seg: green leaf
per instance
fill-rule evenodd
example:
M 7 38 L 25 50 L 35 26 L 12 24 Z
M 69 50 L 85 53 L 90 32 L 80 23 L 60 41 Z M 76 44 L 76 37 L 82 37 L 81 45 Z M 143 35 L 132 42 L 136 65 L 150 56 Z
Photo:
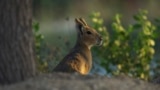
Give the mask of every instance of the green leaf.
M 141 20 L 139 16 L 138 15 L 134 15 L 133 17 L 136 21 L 140 21 Z
M 137 23 L 138 24 L 134 24 L 133 27 L 134 29 L 138 29 L 142 27 L 142 25 Z
M 35 23 L 34 22 L 33 27 L 36 33 L 37 32 L 39 31 L 39 23 Z

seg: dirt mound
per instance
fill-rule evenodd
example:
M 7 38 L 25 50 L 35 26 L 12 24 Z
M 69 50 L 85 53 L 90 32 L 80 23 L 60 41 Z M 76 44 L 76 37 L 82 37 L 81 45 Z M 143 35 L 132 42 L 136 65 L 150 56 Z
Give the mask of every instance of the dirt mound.
M 157 85 L 149 83 L 144 81 L 131 78 L 123 76 L 116 77 L 112 78 L 107 78 L 109 77 L 103 76 L 93 75 L 83 76 L 76 74 L 57 73 L 56 73 L 51 73 L 53 74 L 46 74 L 38 76 L 39 77 L 32 78 L 23 82 L 14 84 L 12 85 L 0 86 L 0 90 L 160 90 L 160 85 Z

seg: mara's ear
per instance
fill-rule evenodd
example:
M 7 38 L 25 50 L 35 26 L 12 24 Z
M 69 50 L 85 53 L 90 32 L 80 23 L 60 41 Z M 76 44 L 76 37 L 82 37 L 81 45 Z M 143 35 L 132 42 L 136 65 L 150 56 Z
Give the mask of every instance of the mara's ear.
M 83 25 L 87 26 L 87 25 L 86 21 L 82 18 L 79 18 L 79 19 L 83 24 Z
M 83 31 L 84 27 L 85 26 L 86 26 L 81 20 L 81 18 L 77 18 L 75 19 L 76 27 L 80 32 L 80 34 L 84 34 L 83 33 L 84 29 Z
M 76 25 L 85 26 L 85 23 L 84 25 L 80 18 L 77 18 L 75 19 Z

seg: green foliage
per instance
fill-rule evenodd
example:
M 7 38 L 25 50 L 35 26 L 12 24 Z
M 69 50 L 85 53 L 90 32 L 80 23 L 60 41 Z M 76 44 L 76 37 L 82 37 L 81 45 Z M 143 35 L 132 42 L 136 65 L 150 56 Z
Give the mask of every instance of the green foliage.
M 35 45 L 36 59 L 37 67 L 40 72 L 47 72 L 47 66 L 48 66 L 47 62 L 42 60 L 43 58 L 42 59 L 43 55 L 41 55 L 41 50 L 43 43 L 42 43 L 44 39 L 43 35 L 39 33 L 39 23 L 35 22 L 34 22 L 32 26 L 33 27 L 33 31 L 34 35 Z
M 46 43 L 44 39 L 47 39 L 40 33 L 39 29 L 40 31 L 40 28 L 39 23 L 35 22 L 34 22 L 32 26 L 34 35 L 35 44 L 36 60 L 38 71 L 41 73 L 47 73 L 52 71 L 54 67 L 58 64 L 62 57 L 62 53 L 64 52 L 64 46 L 60 47 L 51 46 Z M 68 46 L 69 43 L 66 39 L 65 45 Z
M 158 18 L 156 18 L 153 22 L 156 27 L 156 32 L 155 37 L 156 37 L 155 41 L 157 42 L 155 46 L 155 54 L 153 59 L 151 63 L 151 78 L 155 79 L 155 78 L 159 77 L 160 73 L 160 59 L 159 55 L 160 57 L 159 53 L 160 55 L 160 50 L 159 46 L 160 46 L 159 40 L 160 36 L 159 37 L 160 33 L 160 17 Z
M 114 21 L 112 24 L 112 30 L 110 31 L 106 30 L 104 26 L 103 25 L 103 21 L 101 17 L 100 19 L 100 13 L 93 13 L 91 16 L 94 28 L 98 30 L 100 32 L 104 39 L 104 42 L 101 48 L 96 48 L 95 47 L 94 52 L 97 52 L 98 57 L 101 57 L 101 65 L 107 70 L 108 74 L 115 75 L 121 74 L 122 73 L 131 76 L 136 77 L 147 80 L 149 79 L 149 75 L 150 65 L 151 60 L 155 52 L 153 46 L 154 48 L 155 42 L 154 40 L 155 36 L 155 26 L 148 20 L 147 15 L 147 11 L 140 11 L 134 16 L 134 20 L 137 22 L 135 24 L 129 25 L 127 26 L 129 27 L 123 27 L 123 26 L 120 19 L 121 17 L 122 16 L 118 14 L 114 17 Z

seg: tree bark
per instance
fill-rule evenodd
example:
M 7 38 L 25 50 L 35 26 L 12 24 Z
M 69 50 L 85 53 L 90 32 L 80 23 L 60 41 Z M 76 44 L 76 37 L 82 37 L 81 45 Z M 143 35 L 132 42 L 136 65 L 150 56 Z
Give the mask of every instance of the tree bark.
M 36 71 L 35 67 L 35 63 L 34 59 L 35 59 L 33 47 L 34 46 L 33 43 L 34 43 L 32 29 L 32 7 L 31 9 L 32 4 L 32 0 L 0 0 L 0 84 L 9 84 L 25 80 L 26 79 L 35 75 Z

